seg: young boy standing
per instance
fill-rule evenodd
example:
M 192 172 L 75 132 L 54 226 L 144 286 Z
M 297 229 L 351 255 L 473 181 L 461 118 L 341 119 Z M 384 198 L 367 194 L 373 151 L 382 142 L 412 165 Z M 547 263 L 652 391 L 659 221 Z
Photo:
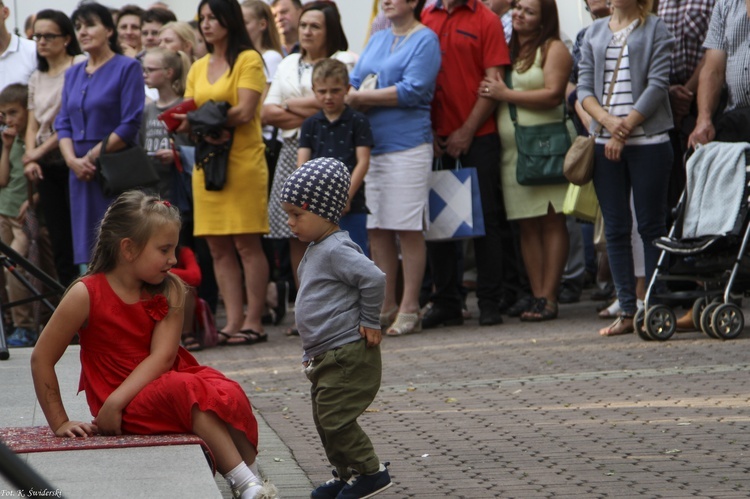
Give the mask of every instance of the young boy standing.
M 298 156 L 298 167 L 309 160 L 321 157 L 335 158 L 345 164 L 351 175 L 351 185 L 349 189 L 347 203 L 340 222 L 341 229 L 348 231 L 351 239 L 361 247 L 365 255 L 369 256 L 369 248 L 366 224 L 368 210 L 365 203 L 364 178 L 369 167 L 371 149 L 374 143 L 369 121 L 365 115 L 352 109 L 344 102 L 349 88 L 349 78 L 346 65 L 342 62 L 328 57 L 316 63 L 313 69 L 312 79 L 313 91 L 323 109 L 305 120 L 300 129 Z
M 29 207 L 27 185 L 22 158 L 25 151 L 24 139 L 27 125 L 27 109 L 28 93 L 27 86 L 23 84 L 11 84 L 0 92 L 0 112 L 4 117 L 7 128 L 2 132 L 2 151 L 0 155 L 0 240 L 23 257 L 28 257 L 29 248 L 31 243 L 23 227 L 26 214 Z M 8 347 L 33 347 L 38 337 L 37 325 L 34 316 L 34 307 L 32 302 L 15 306 L 10 309 L 15 329 L 7 339 Z M 56 276 L 53 263 L 51 246 L 45 229 L 40 227 L 39 236 L 37 240 L 41 267 L 48 275 Z M 14 302 L 29 297 L 30 293 L 20 280 L 8 273 L 4 277 L 0 272 L 0 285 L 5 289 L 5 280 L 8 285 L 7 295 L 10 301 Z
M 316 488 L 310 496 L 314 499 L 351 499 L 369 497 L 389 487 L 391 482 L 388 470 L 379 460 L 369 438 L 358 424 L 357 419 L 373 401 L 379 389 L 382 371 L 380 351 L 381 333 L 379 316 L 384 296 L 385 276 L 337 224 L 346 205 L 350 189 L 350 176 L 345 164 L 331 158 L 318 158 L 305 163 L 289 176 L 282 189 L 281 204 L 288 215 L 288 226 L 300 241 L 310 243 L 299 266 L 298 273 L 300 285 L 296 300 L 296 320 L 303 346 L 303 363 L 307 377 L 311 382 L 313 418 L 329 461 L 335 467 L 334 478 Z M 352 469 L 360 474 L 352 480 Z

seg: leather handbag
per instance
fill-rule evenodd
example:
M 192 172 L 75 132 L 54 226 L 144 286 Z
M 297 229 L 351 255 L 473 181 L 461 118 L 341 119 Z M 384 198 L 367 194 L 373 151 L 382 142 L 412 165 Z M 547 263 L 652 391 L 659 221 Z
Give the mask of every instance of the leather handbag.
M 110 197 L 115 197 L 126 191 L 154 185 L 159 181 L 159 175 L 144 149 L 139 146 L 134 146 L 114 152 L 105 152 L 110 135 L 107 135 L 103 140 L 101 148 L 102 152 L 97 160 L 97 177 L 105 196 Z
M 603 127 L 600 123 L 593 135 L 585 136 L 577 136 L 567 153 L 564 160 L 563 171 L 564 175 L 569 182 L 578 186 L 582 186 L 586 184 L 593 178 L 594 170 L 594 149 L 596 137 L 601 133 Z M 616 81 L 625 45 L 623 42 L 623 46 L 620 51 L 613 75 L 612 82 Z M 615 84 L 610 84 L 605 107 L 609 110 L 613 89 Z
M 566 114 L 563 108 L 562 121 L 553 123 L 531 126 L 519 125 L 517 121 L 516 105 L 509 103 L 509 109 L 515 129 L 515 137 L 518 154 L 516 169 L 516 178 L 519 184 L 528 186 L 560 184 L 568 182 L 563 173 L 563 165 L 566 154 L 571 144 L 570 134 L 566 125 Z M 506 71 L 506 82 L 509 88 L 512 88 L 511 71 Z

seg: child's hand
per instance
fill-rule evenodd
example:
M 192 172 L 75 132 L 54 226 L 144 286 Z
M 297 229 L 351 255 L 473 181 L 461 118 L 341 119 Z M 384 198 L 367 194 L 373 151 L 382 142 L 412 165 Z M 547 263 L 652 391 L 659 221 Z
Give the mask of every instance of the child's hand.
M 77 421 L 67 421 L 54 432 L 57 437 L 85 437 L 92 436 L 99 431 L 96 426 L 91 424 Z
M 367 343 L 367 347 L 374 347 L 380 344 L 382 339 L 382 333 L 380 329 L 373 329 L 362 326 L 360 326 L 359 331 L 362 338 L 366 339 Z
M 17 134 L 15 127 L 6 127 L 2 132 L 2 142 L 3 146 L 8 148 L 12 147 L 14 141 Z
M 105 401 L 99 413 L 93 422 L 98 428 L 100 434 L 105 435 L 121 435 L 122 411 L 118 409 L 113 408 L 113 406 Z
M 174 152 L 170 149 L 160 149 L 155 152 L 155 157 L 164 165 L 168 165 L 174 161 Z

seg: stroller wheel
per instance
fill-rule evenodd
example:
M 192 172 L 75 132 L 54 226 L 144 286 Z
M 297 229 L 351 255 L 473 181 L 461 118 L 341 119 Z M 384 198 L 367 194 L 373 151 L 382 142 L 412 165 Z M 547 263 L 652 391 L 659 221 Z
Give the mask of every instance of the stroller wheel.
M 703 311 L 708 304 L 708 299 L 705 297 L 701 297 L 696 299 L 692 307 L 692 318 L 693 324 L 696 330 L 701 330 L 701 325 L 700 318 Z
M 722 303 L 709 303 L 706 307 L 701 314 L 700 319 L 700 328 L 703 333 L 710 338 L 720 339 L 719 337 L 714 331 L 712 327 L 712 316 L 714 312 Z
M 665 341 L 669 339 L 676 331 L 676 318 L 674 312 L 668 307 L 664 305 L 656 305 L 649 308 L 645 317 L 645 325 L 647 334 L 654 340 Z
M 645 329 L 645 309 L 638 309 L 634 317 L 633 323 L 635 330 L 637 334 L 642 340 L 647 341 L 653 341 L 653 338 L 649 335 Z
M 714 333 L 721 339 L 734 339 L 740 335 L 744 328 L 744 316 L 742 311 L 738 306 L 733 303 L 722 304 L 716 308 L 711 318 L 711 325 Z

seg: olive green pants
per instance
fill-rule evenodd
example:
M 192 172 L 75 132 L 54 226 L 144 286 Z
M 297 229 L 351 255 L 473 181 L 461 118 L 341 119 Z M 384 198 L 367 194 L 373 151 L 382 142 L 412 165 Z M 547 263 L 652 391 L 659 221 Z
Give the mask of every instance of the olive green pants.
M 313 419 L 330 463 L 336 468 L 341 479 L 348 480 L 351 476 L 350 468 L 362 474 L 371 474 L 378 471 L 380 463 L 369 438 L 359 425 L 356 420 L 371 404 L 378 392 L 381 380 L 382 369 L 380 347 L 367 348 L 365 340 L 359 340 L 316 356 L 312 362 L 312 369 L 308 365 L 307 376 L 312 384 L 311 391 Z

